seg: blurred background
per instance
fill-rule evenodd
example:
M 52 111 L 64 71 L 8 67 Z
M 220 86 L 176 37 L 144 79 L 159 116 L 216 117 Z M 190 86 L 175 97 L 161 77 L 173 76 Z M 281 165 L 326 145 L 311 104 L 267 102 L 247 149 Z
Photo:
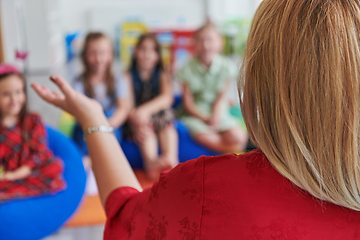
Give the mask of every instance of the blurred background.
M 164 45 L 171 43 L 173 31 L 191 31 L 203 24 L 207 18 L 218 25 L 225 37 L 230 38 L 241 38 L 247 21 L 250 20 L 260 0 L 121 0 L 1 0 L 1 24 L 3 56 L 8 63 L 16 61 L 15 51 L 24 51 L 31 52 L 28 61 L 28 70 L 32 72 L 45 70 L 50 67 L 59 66 L 70 60 L 80 47 L 82 38 L 87 31 L 102 31 L 113 39 L 116 53 L 121 55 L 122 59 L 126 58 L 124 52 L 130 43 L 130 38 L 134 38 L 142 31 L 157 31 L 164 34 L 161 38 Z M 234 49 L 226 49 L 230 52 L 241 53 L 241 47 L 238 41 Z
M 34 81 L 42 83 L 42 79 L 46 82 L 49 73 L 59 73 L 65 76 L 70 82 L 81 70 L 81 65 L 78 60 L 78 56 L 82 48 L 85 35 L 89 31 L 102 31 L 112 39 L 116 58 L 114 69 L 121 72 L 129 63 L 132 50 L 138 36 L 144 32 L 155 32 L 162 45 L 162 56 L 165 63 L 174 73 L 191 57 L 193 50 L 192 35 L 197 28 L 209 20 L 217 25 L 223 36 L 225 43 L 223 54 L 232 58 L 236 61 L 240 60 L 245 48 L 246 40 L 252 17 L 261 0 L 0 0 L 0 61 L 18 65 L 26 74 L 29 83 Z M 46 122 L 54 126 L 58 125 L 59 113 L 40 102 L 34 94 L 29 92 L 30 109 L 43 113 L 53 113 L 43 115 Z M 175 82 L 175 94 L 180 91 Z
M 155 32 L 162 46 L 162 57 L 164 62 L 173 74 L 182 67 L 184 63 L 190 59 L 194 51 L 193 32 L 207 21 L 213 22 L 221 32 L 225 43 L 223 54 L 232 59 L 239 65 L 244 52 L 248 33 L 253 15 L 261 0 L 0 0 L 0 61 L 16 65 L 25 73 L 27 84 L 35 82 L 54 88 L 48 81 L 48 76 L 53 73 L 60 74 L 71 82 L 83 70 L 78 56 L 81 51 L 86 33 L 90 31 L 101 31 L 112 39 L 115 56 L 114 71 L 120 73 L 128 66 L 134 45 L 138 36 L 145 32 Z M 66 228 L 45 240 L 89 240 L 102 238 L 103 224 L 88 227 Z M 46 123 L 58 128 L 62 113 L 39 99 L 32 90 L 28 92 L 30 109 L 40 113 Z M 237 99 L 237 92 L 234 79 L 234 85 L 228 94 L 231 98 Z M 174 87 L 175 95 L 180 93 L 180 88 L 174 77 Z

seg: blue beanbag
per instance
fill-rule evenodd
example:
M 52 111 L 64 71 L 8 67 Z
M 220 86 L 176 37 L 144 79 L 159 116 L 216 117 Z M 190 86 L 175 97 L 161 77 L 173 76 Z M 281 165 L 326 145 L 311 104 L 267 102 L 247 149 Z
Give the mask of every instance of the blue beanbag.
M 200 145 L 193 140 L 188 129 L 186 127 L 181 121 L 175 121 L 175 126 L 177 130 L 179 138 L 179 162 L 185 162 L 189 160 L 197 158 L 203 155 L 210 156 L 215 156 L 220 154 L 210 150 Z M 130 164 L 133 169 L 143 169 L 143 165 L 141 156 L 138 148 L 135 143 L 128 140 L 129 139 L 124 139 L 121 145 L 126 156 Z
M 61 227 L 65 222 L 74 212 L 78 206 L 82 198 L 85 188 L 86 178 L 85 171 L 82 164 L 81 154 L 72 141 L 60 133 L 47 127 L 49 148 L 53 151 L 54 155 L 59 157 L 63 160 L 65 168 L 64 175 L 67 185 L 66 190 L 53 195 L 48 195 L 19 200 L 16 200 L 0 204 L 0 239 L 7 240 L 37 240 L 46 237 Z

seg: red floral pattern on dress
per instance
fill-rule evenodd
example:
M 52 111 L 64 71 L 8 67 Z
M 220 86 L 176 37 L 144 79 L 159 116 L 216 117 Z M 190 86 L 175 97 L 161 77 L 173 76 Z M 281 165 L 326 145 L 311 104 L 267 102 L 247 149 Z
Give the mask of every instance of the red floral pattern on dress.
M 134 189 L 126 187 L 117 189 L 110 194 L 106 203 L 106 210 L 109 217 L 106 224 L 104 240 L 127 239 L 133 240 L 142 239 L 182 239 L 186 240 L 231 239 L 266 240 L 312 240 L 316 239 L 337 240 L 341 239 L 351 240 L 360 239 L 360 212 L 347 209 L 317 199 L 297 187 L 275 170 L 260 150 L 256 150 L 239 156 L 232 154 L 215 157 L 204 157 L 181 164 L 161 177 L 158 183 L 151 189 L 147 189 L 140 193 Z M 155 197 L 149 198 L 155 193 Z
M 186 189 L 182 191 L 182 195 L 187 196 L 188 196 L 190 200 L 194 200 L 196 197 L 197 196 L 201 195 L 199 194 L 201 193 L 197 190 L 199 189 L 192 189 L 186 188 Z M 198 200 L 200 201 L 199 197 Z
M 297 225 L 289 224 L 287 223 L 285 219 L 280 218 L 272 221 L 271 222 L 268 226 L 264 227 L 260 227 L 256 226 L 252 227 L 253 234 L 248 237 L 248 239 L 260 240 L 263 239 L 286 240 L 299 240 L 304 239 L 305 236 L 306 238 L 306 233 L 302 232 L 298 227 Z
M 150 219 L 148 227 L 146 230 L 145 240 L 161 240 L 166 239 L 167 235 L 166 231 L 167 231 L 168 222 L 166 221 L 164 215 L 160 220 L 156 220 L 154 216 L 150 213 L 149 215 Z
M 124 228 L 128 233 L 128 238 L 131 238 L 132 237 L 132 233 L 135 229 L 134 222 L 133 218 L 130 218 L 126 221 L 124 221 Z
M 180 221 L 180 225 L 182 226 L 182 229 L 179 230 L 180 235 L 181 235 L 184 237 L 181 239 L 186 240 L 196 240 L 199 236 L 200 231 L 199 226 L 196 222 L 192 222 L 192 224 L 188 218 L 188 216 Z
M 0 200 L 4 200 L 16 198 L 21 198 L 51 193 L 55 193 L 65 188 L 65 183 L 61 176 L 63 170 L 63 166 L 59 159 L 54 158 L 53 154 L 48 149 L 46 143 L 44 127 L 39 116 L 34 114 L 29 114 L 24 118 L 24 122 L 20 122 L 12 128 L 8 128 L 0 126 L 0 163 L 3 167 L 5 171 L 13 171 L 22 166 L 27 165 L 32 169 L 32 174 L 24 179 L 14 181 L 0 180 Z M 25 142 L 23 130 L 25 126 L 25 135 L 29 137 Z
M 159 191 L 167 189 L 166 188 L 167 183 L 166 178 L 166 174 L 165 174 L 167 171 L 166 172 L 161 174 L 159 182 L 155 183 L 151 189 L 151 193 L 149 199 L 149 201 L 153 201 L 151 200 L 156 199 L 159 197 Z

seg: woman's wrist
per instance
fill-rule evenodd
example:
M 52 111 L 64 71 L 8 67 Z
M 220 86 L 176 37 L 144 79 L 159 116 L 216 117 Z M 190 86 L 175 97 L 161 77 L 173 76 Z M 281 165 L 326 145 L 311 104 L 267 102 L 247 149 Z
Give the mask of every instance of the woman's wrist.
M 87 119 L 80 122 L 80 126 L 81 125 L 84 132 L 88 129 L 92 127 L 105 126 L 110 126 L 108 121 L 103 113 L 99 116 L 95 116 L 92 118 Z

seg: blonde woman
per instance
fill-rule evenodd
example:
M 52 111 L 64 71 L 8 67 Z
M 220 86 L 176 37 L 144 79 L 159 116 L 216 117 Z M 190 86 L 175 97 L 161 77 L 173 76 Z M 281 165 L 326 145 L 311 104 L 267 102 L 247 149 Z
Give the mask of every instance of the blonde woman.
M 111 239 L 360 239 L 360 176 L 359 172 L 360 154 L 359 140 L 360 130 L 360 1 L 348 0 L 264 0 L 256 13 L 248 41 L 240 83 L 241 104 L 250 135 L 260 149 L 240 156 L 232 154 L 216 157 L 204 157 L 181 164 L 169 172 L 162 174 L 159 181 L 150 189 L 142 191 L 113 135 L 99 131 L 91 133 L 92 127 L 108 124 L 99 106 L 91 100 L 73 91 L 66 81 L 58 77 L 52 78 L 63 92 L 64 96 L 57 94 L 37 85 L 32 86 L 46 100 L 76 116 L 87 134 L 86 138 L 102 198 L 108 217 L 104 239 Z

